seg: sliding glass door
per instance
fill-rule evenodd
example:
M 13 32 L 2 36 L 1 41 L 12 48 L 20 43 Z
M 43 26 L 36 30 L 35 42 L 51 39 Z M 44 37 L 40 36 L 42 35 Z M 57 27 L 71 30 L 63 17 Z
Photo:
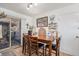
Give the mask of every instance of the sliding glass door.
M 21 24 L 20 20 L 14 19 L 4 18 L 0 18 L 0 50 L 3 49 L 7 48 L 18 45 L 21 45 Z

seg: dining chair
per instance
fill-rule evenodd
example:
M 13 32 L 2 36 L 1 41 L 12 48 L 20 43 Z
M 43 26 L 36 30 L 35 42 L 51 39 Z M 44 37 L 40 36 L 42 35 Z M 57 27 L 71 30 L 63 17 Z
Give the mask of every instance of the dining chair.
M 29 45 L 30 49 L 29 48 L 30 51 L 30 55 L 34 54 L 38 55 L 38 41 L 37 37 L 30 37 L 30 47 Z
M 23 41 L 22 52 L 25 56 L 26 54 L 26 53 L 30 55 L 29 53 L 30 53 L 29 47 L 30 45 L 30 41 L 29 40 L 30 36 L 28 35 L 23 35 Z
M 44 49 L 43 44 L 40 44 L 37 37 L 30 37 L 30 49 L 31 55 L 35 53 L 37 53 L 35 54 L 39 56 L 39 54 L 44 55 Z
M 46 32 L 45 28 L 41 27 L 40 29 L 39 27 L 38 34 L 38 38 L 41 39 L 46 39 Z M 45 43 L 39 43 L 39 46 L 40 44 L 43 48 L 43 55 L 45 55 Z
M 43 28 L 39 28 L 38 33 L 38 37 L 42 39 L 46 39 L 46 30 Z
M 54 53 L 56 56 L 59 56 L 59 53 L 60 53 L 60 40 L 62 38 L 58 37 L 58 32 L 56 32 L 56 44 L 52 44 L 52 53 Z M 47 54 L 48 51 L 47 49 L 49 47 L 47 44 L 45 48 L 45 55 Z M 53 52 L 54 51 L 54 52 Z

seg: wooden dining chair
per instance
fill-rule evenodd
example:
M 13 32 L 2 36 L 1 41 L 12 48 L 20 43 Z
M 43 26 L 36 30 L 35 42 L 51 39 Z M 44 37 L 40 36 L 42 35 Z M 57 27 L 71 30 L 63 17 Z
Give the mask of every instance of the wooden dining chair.
M 30 46 L 29 48 L 30 44 L 30 41 L 29 40 L 30 36 L 28 35 L 23 35 L 23 41 L 22 52 L 25 56 L 26 54 L 26 53 L 30 55 L 30 49 L 29 51 Z
M 30 49 L 29 47 L 30 53 L 30 55 L 34 54 L 38 55 L 38 41 L 37 37 L 30 37 L 30 47 L 29 45 Z
M 39 39 L 46 39 L 46 31 L 42 26 L 40 29 L 39 27 L 38 34 Z M 45 44 L 43 43 L 39 43 L 39 45 L 42 45 L 43 49 L 43 55 L 45 55 Z
M 31 55 L 35 53 L 37 53 L 35 54 L 39 56 L 39 54 L 43 55 L 44 57 L 44 48 L 43 44 L 40 44 L 37 37 L 30 37 L 30 49 Z M 41 51 L 40 52 L 40 50 L 41 50 Z
M 57 56 L 59 56 L 60 48 L 60 37 L 58 37 L 58 32 L 56 32 L 56 44 L 52 44 L 52 51 L 53 49 L 52 53 L 53 53 Z M 48 50 L 47 51 L 48 45 L 46 45 L 45 50 L 45 56 L 47 54 Z M 53 52 L 54 51 L 56 52 Z
M 46 30 L 43 28 L 39 28 L 38 33 L 38 37 L 42 39 L 46 39 Z

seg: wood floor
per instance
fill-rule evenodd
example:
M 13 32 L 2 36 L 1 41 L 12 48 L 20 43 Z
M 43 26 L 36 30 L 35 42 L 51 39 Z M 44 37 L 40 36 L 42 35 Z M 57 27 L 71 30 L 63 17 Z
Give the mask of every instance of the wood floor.
M 5 50 L 1 52 L 0 53 L 1 56 L 24 56 L 22 53 L 22 47 L 18 47 L 16 48 L 12 48 Z M 71 55 L 61 52 L 60 51 L 60 56 L 71 56 Z M 56 55 L 52 53 L 52 56 L 54 56 Z M 25 56 L 27 56 L 26 54 Z M 34 54 L 33 56 L 35 56 Z

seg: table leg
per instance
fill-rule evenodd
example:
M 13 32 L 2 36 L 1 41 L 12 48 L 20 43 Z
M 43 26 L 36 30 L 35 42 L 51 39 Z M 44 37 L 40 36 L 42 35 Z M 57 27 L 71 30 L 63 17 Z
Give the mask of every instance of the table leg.
M 29 52 L 29 56 L 31 56 L 31 42 L 29 42 L 29 46 L 28 44 L 29 50 L 28 49 Z
M 49 45 L 49 56 L 51 56 L 52 48 L 52 42 L 50 42 Z

